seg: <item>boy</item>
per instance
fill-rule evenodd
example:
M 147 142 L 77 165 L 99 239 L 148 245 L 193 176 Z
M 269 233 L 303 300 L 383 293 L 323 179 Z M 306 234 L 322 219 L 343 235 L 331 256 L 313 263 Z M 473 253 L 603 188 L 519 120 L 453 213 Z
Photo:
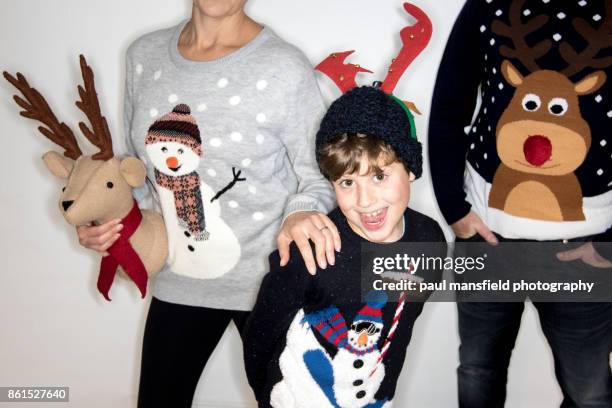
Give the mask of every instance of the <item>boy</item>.
M 342 252 L 337 254 L 335 264 L 314 276 L 309 275 L 299 258 L 293 255 L 285 268 L 278 268 L 278 253 L 274 252 L 270 257 L 271 272 L 264 278 L 256 305 L 244 331 L 244 346 L 247 375 L 260 407 L 390 407 L 414 324 L 422 309 L 423 303 L 389 302 L 385 291 L 369 291 L 362 302 L 361 281 L 361 243 L 420 242 L 445 242 L 444 235 L 436 222 L 426 216 L 408 208 L 411 182 L 420 176 L 422 163 L 421 146 L 411 131 L 408 114 L 396 100 L 375 87 L 362 87 L 351 90 L 333 103 L 324 118 L 317 136 L 317 158 L 321 171 L 333 184 L 339 207 L 328 215 L 338 228 L 342 242 Z M 441 245 L 438 255 L 445 256 L 445 245 Z

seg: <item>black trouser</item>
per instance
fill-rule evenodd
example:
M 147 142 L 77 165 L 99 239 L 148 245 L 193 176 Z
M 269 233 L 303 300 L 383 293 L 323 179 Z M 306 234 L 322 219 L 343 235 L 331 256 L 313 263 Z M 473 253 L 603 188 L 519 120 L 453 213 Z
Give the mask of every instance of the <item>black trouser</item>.
M 138 402 L 138 408 L 162 407 L 167 408 L 191 408 L 195 390 L 202 372 L 208 360 L 218 343 L 230 321 L 233 320 L 241 334 L 249 312 L 244 312 L 188 306 L 169 303 L 153 298 L 148 315 L 144 334 Z

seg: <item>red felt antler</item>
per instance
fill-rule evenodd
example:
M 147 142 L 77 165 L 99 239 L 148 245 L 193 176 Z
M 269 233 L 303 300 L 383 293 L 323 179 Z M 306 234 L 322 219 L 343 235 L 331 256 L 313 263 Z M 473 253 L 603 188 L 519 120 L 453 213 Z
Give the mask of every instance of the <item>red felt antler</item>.
M 404 3 L 404 9 L 417 20 L 416 24 L 404 28 L 400 31 L 400 35 L 403 45 L 402 49 L 398 55 L 393 61 L 381 88 L 386 93 L 392 93 L 398 81 L 407 68 L 426 47 L 430 40 L 432 35 L 432 23 L 424 11 L 412 4 L 408 3 Z
M 356 86 L 355 78 L 358 72 L 373 72 L 354 64 L 344 64 L 344 60 L 355 51 L 353 50 L 349 51 L 333 53 L 315 67 L 315 69 L 323 73 L 333 81 L 343 93 L 348 91 Z

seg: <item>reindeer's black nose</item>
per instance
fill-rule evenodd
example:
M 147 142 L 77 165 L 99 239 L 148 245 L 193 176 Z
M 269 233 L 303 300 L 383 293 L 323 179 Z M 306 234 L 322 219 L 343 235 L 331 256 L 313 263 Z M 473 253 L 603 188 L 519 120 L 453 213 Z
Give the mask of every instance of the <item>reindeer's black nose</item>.
M 74 200 L 71 200 L 67 201 L 62 201 L 62 203 L 61 203 L 64 210 L 65 211 L 67 211 L 69 207 L 73 204 Z

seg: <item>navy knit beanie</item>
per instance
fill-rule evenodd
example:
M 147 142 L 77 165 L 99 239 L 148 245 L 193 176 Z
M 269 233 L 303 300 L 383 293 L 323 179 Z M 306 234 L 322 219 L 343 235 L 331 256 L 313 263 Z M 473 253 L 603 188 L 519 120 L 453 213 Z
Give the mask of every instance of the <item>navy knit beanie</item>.
M 350 134 L 355 134 L 359 133 L 380 139 L 392 147 L 396 155 L 418 179 L 422 173 L 422 146 L 411 129 L 409 114 L 400 104 L 402 102 L 387 94 L 378 88 L 371 86 L 363 86 L 352 89 L 333 102 L 322 120 L 319 130 L 316 137 L 317 160 L 319 160 L 321 148 L 337 136 L 345 133 Z

